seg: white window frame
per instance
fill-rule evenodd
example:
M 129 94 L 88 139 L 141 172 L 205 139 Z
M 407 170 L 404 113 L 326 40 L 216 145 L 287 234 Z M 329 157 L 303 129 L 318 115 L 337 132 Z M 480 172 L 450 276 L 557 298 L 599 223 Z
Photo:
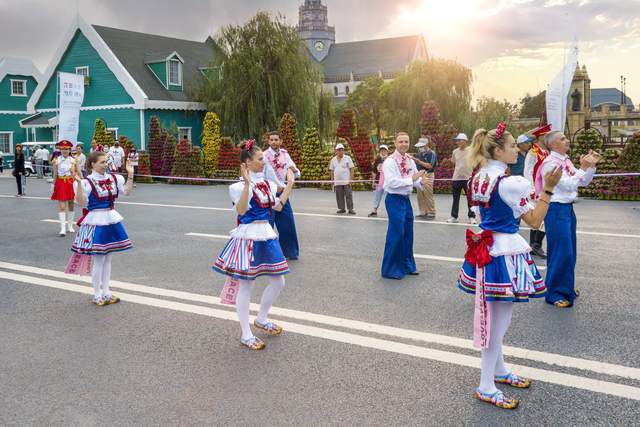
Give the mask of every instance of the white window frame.
M 5 134 L 9 135 L 9 149 L 7 152 L 2 149 L 5 148 L 0 146 L 0 151 L 1 151 L 6 155 L 12 155 L 14 154 L 13 143 L 13 131 L 0 131 L 0 135 L 4 135 Z
M 167 78 L 168 86 L 182 86 L 182 64 L 180 60 L 176 59 L 171 59 L 167 61 Z M 171 62 L 176 62 L 178 65 L 178 78 L 177 82 L 171 80 Z
M 107 128 L 106 131 L 112 133 L 112 136 L 114 131 L 115 133 L 115 138 L 114 136 L 113 141 L 117 141 L 119 136 L 118 133 L 118 129 L 120 128 Z
M 89 71 L 89 66 L 78 66 L 80 67 L 75 67 L 75 74 L 83 75 L 84 76 L 88 77 L 90 76 Z M 86 70 L 86 74 L 82 74 L 78 72 L 81 70 Z
M 17 79 L 10 79 L 11 96 L 22 97 L 27 97 L 27 80 Z M 13 87 L 14 82 L 22 82 L 23 92 L 24 93 L 20 94 L 14 92 L 14 85 Z
M 52 131 L 52 137 L 53 141 L 58 141 L 59 131 L 59 129 L 57 128 L 53 128 Z M 35 135 L 36 135 L 34 131 L 34 139 L 32 140 L 36 141 Z M 34 130 L 35 132 L 35 127 Z
M 193 143 L 192 136 L 192 127 L 178 127 L 178 138 L 180 142 L 182 140 L 181 135 L 182 137 L 182 131 L 186 129 L 188 134 L 188 140 Z

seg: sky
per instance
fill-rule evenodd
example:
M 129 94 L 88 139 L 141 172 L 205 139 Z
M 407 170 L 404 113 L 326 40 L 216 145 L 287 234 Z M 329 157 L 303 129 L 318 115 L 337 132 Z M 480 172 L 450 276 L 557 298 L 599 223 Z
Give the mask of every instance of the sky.
M 637 106 L 640 102 L 640 0 L 323 0 L 329 11 L 329 23 L 336 28 L 336 42 L 343 42 L 423 33 L 430 56 L 456 60 L 471 68 L 474 74 L 473 97 L 490 96 L 515 102 L 528 93 L 533 95 L 544 89 L 563 64 L 564 54 L 573 38 L 578 40 L 580 65 L 586 64 L 593 87 L 620 87 L 620 75 L 627 77 L 626 92 Z M 298 7 L 304 0 L 184 0 L 180 2 L 173 0 L 0 0 L 0 56 L 29 57 L 43 73 L 77 12 L 89 23 L 194 40 L 204 40 L 208 34 L 215 35 L 223 25 L 243 23 L 260 10 L 283 15 L 288 22 L 295 25 L 298 19 Z

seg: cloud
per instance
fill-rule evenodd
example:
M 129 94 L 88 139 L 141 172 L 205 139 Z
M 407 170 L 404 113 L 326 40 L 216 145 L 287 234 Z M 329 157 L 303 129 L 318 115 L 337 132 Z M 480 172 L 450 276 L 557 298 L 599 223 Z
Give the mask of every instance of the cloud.
M 595 76 L 609 82 L 603 67 L 605 60 L 617 67 L 609 73 L 616 75 L 638 68 L 640 60 L 640 0 L 331 0 L 323 0 L 329 11 L 329 24 L 335 26 L 337 42 L 424 33 L 430 55 L 457 60 L 473 68 L 477 75 L 491 79 L 492 73 L 497 73 L 500 80 L 485 84 L 487 88 L 505 86 L 504 93 L 509 97 L 544 86 L 546 79 L 560 64 L 564 47 L 576 35 L 580 41 L 581 61 L 593 66 Z M 4 55 L 32 58 L 40 70 L 45 69 L 62 38 L 75 16 L 77 6 L 84 19 L 89 23 L 194 40 L 204 40 L 207 35 L 214 34 L 224 25 L 243 23 L 260 10 L 283 14 L 291 25 L 297 23 L 299 7 L 304 0 L 236 0 L 230 4 L 227 0 L 186 0 L 181 3 L 169 0 L 0 0 L 0 15 L 4 24 L 0 27 L 0 52 Z M 634 100 L 640 102 L 640 86 L 638 86 Z M 635 87 L 630 77 L 629 90 Z M 530 84 L 538 78 L 541 84 Z

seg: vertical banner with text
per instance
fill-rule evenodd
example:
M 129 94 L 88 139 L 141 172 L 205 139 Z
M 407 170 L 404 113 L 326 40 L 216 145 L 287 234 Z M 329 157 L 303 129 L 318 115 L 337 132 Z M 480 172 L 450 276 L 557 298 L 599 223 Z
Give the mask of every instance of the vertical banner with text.
M 79 127 L 79 122 L 80 108 L 82 104 L 84 95 L 84 76 L 76 74 L 59 72 L 59 110 L 58 119 L 59 133 L 58 140 L 68 140 L 75 146 L 77 142 Z

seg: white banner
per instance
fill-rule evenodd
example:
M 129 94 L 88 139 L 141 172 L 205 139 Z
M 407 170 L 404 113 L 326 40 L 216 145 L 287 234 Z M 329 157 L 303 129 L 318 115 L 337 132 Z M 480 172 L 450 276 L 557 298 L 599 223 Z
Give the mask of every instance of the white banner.
M 551 124 L 552 130 L 564 132 L 566 121 L 566 116 L 568 96 L 577 65 L 578 54 L 577 41 L 574 40 L 562 70 L 558 73 L 549 85 L 546 92 L 546 107 L 547 123 Z
M 84 76 L 76 74 L 59 72 L 59 108 L 58 121 L 59 131 L 58 140 L 67 140 L 76 145 L 78 136 L 80 108 L 82 104 L 84 95 Z

